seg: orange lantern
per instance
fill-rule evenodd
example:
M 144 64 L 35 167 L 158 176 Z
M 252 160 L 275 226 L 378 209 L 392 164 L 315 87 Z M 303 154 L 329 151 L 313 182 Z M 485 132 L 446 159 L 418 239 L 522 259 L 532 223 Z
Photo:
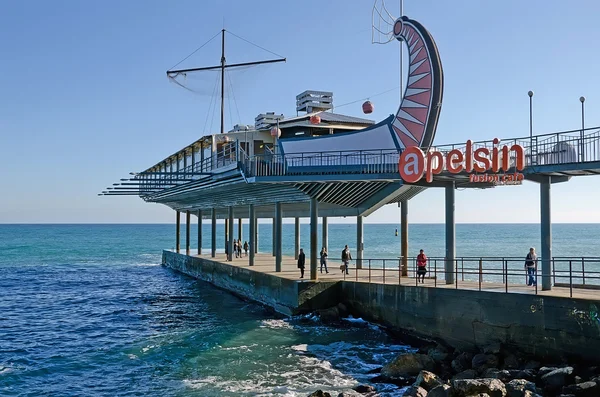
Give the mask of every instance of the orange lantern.
M 369 101 L 367 101 L 362 104 L 363 113 L 368 114 L 372 113 L 374 109 L 374 108 L 373 104 Z
M 316 115 L 314 115 L 310 117 L 310 123 L 313 124 L 320 124 L 321 120 L 320 116 Z
M 277 127 L 273 127 L 270 131 L 272 137 L 277 137 L 278 139 L 281 135 L 281 130 Z

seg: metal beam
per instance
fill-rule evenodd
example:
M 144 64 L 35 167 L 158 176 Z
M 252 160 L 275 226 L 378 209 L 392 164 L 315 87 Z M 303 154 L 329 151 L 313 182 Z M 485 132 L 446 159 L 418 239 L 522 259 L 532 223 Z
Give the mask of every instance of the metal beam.
M 295 242 L 295 259 L 297 260 L 299 256 L 300 244 L 300 219 L 299 217 L 295 217 L 295 226 L 294 230 Z
M 540 199 L 541 221 L 541 235 L 542 275 L 542 290 L 547 291 L 552 289 L 551 268 L 552 246 L 551 210 L 551 181 L 549 176 L 547 179 L 540 184 Z
M 170 75 L 191 72 L 201 71 L 216 70 L 223 68 L 222 64 L 217 66 L 214 66 L 195 68 L 172 70 L 165 72 L 168 76 Z M 278 58 L 280 59 L 275 59 L 263 61 L 249 62 L 233 64 L 225 65 L 224 68 L 228 68 L 240 67 L 257 65 L 261 64 L 265 64 L 281 62 L 285 62 L 287 58 Z
M 446 245 L 445 268 L 445 276 L 446 284 L 453 284 L 455 280 L 454 278 L 455 264 L 455 246 L 456 242 L 455 233 L 455 186 L 454 182 L 448 182 L 445 188 L 445 223 Z
M 214 258 L 216 257 L 216 209 L 212 207 L 211 212 L 211 257 Z
M 275 260 L 276 266 L 276 272 L 282 272 L 282 207 L 280 202 L 276 203 L 275 228 L 275 242 L 276 262 Z
M 250 239 L 250 249 L 249 266 L 254 266 L 256 246 L 257 228 L 255 209 L 254 205 L 251 204 L 249 210 L 250 213 L 249 217 Z
M 186 255 L 190 256 L 190 244 L 191 236 L 190 238 L 191 220 L 190 211 L 186 211 Z
M 407 277 L 408 275 L 408 253 L 409 249 L 408 242 L 408 200 L 404 200 L 400 202 L 401 212 L 401 254 L 402 272 L 402 276 Z
M 233 234 L 234 222 L 233 211 L 233 207 L 229 207 L 229 217 L 228 222 L 229 228 L 228 226 L 229 231 L 228 240 L 228 256 L 229 261 L 233 261 Z
M 363 217 L 361 216 L 357 216 L 357 246 L 356 265 L 357 269 L 362 269 L 363 252 L 364 248 L 363 239 Z
M 180 253 L 180 212 L 178 211 L 176 211 L 176 252 L 179 253 Z
M 318 202 L 315 198 L 311 198 L 310 205 L 310 280 L 318 280 L 318 272 L 317 274 L 318 266 L 317 260 L 318 246 Z
M 202 231 L 202 221 L 203 217 L 202 216 L 202 210 L 198 210 L 198 233 L 197 235 L 198 255 L 202 255 L 202 239 L 203 235 Z

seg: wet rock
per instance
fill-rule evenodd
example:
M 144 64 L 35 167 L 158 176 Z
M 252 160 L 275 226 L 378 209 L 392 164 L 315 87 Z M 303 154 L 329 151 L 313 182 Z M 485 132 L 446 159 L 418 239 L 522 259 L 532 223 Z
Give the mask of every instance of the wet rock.
M 574 379 L 574 383 L 577 384 L 582 383 L 583 381 L 581 377 L 579 376 L 575 376 Z
M 435 361 L 438 362 L 442 362 L 448 358 L 449 354 L 447 350 L 447 349 L 440 345 L 436 346 L 436 347 L 429 349 L 427 354 Z
M 423 370 L 419 374 L 413 386 L 423 387 L 427 392 L 438 386 L 442 385 L 443 383 L 442 379 L 435 374 L 431 372 Z
M 411 386 L 404 392 L 403 396 L 406 397 L 427 397 L 428 394 L 426 390 L 420 387 L 416 386 Z
M 370 382 L 375 383 L 384 383 L 393 384 L 400 387 L 408 386 L 413 384 L 416 379 L 415 377 L 404 377 L 400 376 L 394 377 L 388 377 L 383 375 L 379 375 L 370 379 Z
M 501 349 L 501 344 L 499 343 L 493 343 L 495 344 L 491 344 L 485 347 L 483 353 L 486 354 L 494 354 L 496 355 L 500 353 Z
M 544 366 L 539 369 L 537 376 L 540 378 L 545 375 L 557 369 L 557 367 L 548 367 Z
M 463 371 L 455 375 L 452 379 L 473 379 L 478 376 L 476 371 L 472 369 L 468 369 L 468 370 Z
M 541 365 L 540 362 L 532 360 L 530 361 L 528 361 L 523 368 L 524 370 L 528 370 L 528 369 L 532 370 L 536 370 L 540 369 Z
M 326 392 L 323 392 L 322 390 L 318 390 L 308 396 L 309 397 L 332 397 L 330 393 Z
M 480 373 L 483 373 L 486 369 L 491 368 L 497 368 L 499 360 L 497 356 L 493 354 L 478 354 L 473 357 L 471 364 L 471 367 Z
M 506 397 L 506 389 L 504 384 L 499 379 L 461 379 L 459 380 L 452 380 L 451 383 L 453 391 L 451 392 L 456 396 L 476 396 L 481 393 L 485 393 L 492 397 Z
M 536 371 L 532 369 L 523 369 L 525 370 L 518 371 L 515 376 L 512 376 L 513 378 L 524 379 L 531 381 L 534 381 L 536 378 Z M 513 371 L 508 371 L 511 372 Z
M 350 313 L 346 306 L 342 303 L 340 303 L 336 306 L 340 317 L 347 317 Z
M 405 377 L 412 375 L 418 375 L 420 371 L 424 370 L 433 371 L 435 366 L 434 360 L 429 356 L 421 354 L 402 354 L 397 357 L 391 362 L 385 365 L 382 369 L 381 373 L 384 377 L 391 378 Z
M 471 368 L 471 364 L 472 362 L 473 356 L 471 353 L 467 352 L 461 352 L 451 363 L 452 369 L 457 373 L 459 373 Z
M 504 369 L 517 369 L 520 367 L 520 363 L 518 358 L 515 354 L 510 354 L 505 357 L 503 361 L 503 365 Z
M 319 314 L 320 318 L 323 323 L 335 323 L 340 321 L 341 317 L 337 307 L 332 307 L 327 309 L 319 310 L 316 312 Z
M 564 395 L 565 393 L 572 394 L 577 397 L 596 397 L 600 395 L 600 386 L 596 382 L 592 381 L 583 382 L 578 384 L 574 384 L 564 387 L 562 391 Z
M 381 373 L 381 371 L 382 367 L 378 367 L 380 368 L 377 368 L 370 370 L 365 373 L 369 374 L 376 374 Z
M 345 391 L 341 393 L 339 393 L 337 397 L 365 397 L 369 395 L 365 395 L 352 390 L 348 390 L 350 391 Z
M 572 381 L 574 377 L 572 367 L 562 367 L 554 370 L 541 376 L 541 381 L 543 385 L 545 390 L 550 393 L 554 393 L 559 391 L 564 386 Z
M 526 391 L 533 393 L 537 393 L 536 385 L 532 382 L 528 381 L 524 379 L 514 379 L 506 384 L 507 397 L 524 397 Z
M 369 385 L 360 385 L 355 387 L 354 386 L 353 390 L 359 393 L 363 394 L 375 392 L 376 390 L 373 386 Z
M 444 384 L 431 389 L 427 395 L 427 397 L 449 397 L 450 395 L 451 387 L 448 385 Z
M 483 378 L 487 378 L 498 379 L 502 381 L 502 382 L 506 382 L 510 380 L 511 378 L 509 371 L 496 369 L 497 368 L 488 368 L 483 374 Z

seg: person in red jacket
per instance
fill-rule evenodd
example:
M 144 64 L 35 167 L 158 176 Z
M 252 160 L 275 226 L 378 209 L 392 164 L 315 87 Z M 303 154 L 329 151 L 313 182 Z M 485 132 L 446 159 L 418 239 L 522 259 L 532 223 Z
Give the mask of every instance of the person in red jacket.
M 424 279 L 425 275 L 427 272 L 427 257 L 425 254 L 423 249 L 421 249 L 419 254 L 417 257 L 417 277 L 418 281 L 420 277 L 421 283 L 424 283 Z

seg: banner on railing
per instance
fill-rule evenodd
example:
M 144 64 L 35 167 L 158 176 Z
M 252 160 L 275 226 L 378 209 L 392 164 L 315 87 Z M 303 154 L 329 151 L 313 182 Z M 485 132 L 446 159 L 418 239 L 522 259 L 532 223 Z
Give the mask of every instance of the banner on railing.
M 452 174 L 469 173 L 469 181 L 475 183 L 492 183 L 500 185 L 520 184 L 524 178 L 522 174 L 517 172 L 506 174 L 513 168 L 517 171 L 523 171 L 525 164 L 525 157 L 524 148 L 517 144 L 499 147 L 500 140 L 496 138 L 493 142 L 493 148 L 480 147 L 474 150 L 472 140 L 467 140 L 465 150 L 453 149 L 446 152 L 431 150 L 425 153 L 417 146 L 407 147 L 401 154 L 398 165 L 399 172 L 404 182 L 415 183 L 422 179 L 423 175 L 428 183 L 433 182 L 433 176 L 445 171 Z

